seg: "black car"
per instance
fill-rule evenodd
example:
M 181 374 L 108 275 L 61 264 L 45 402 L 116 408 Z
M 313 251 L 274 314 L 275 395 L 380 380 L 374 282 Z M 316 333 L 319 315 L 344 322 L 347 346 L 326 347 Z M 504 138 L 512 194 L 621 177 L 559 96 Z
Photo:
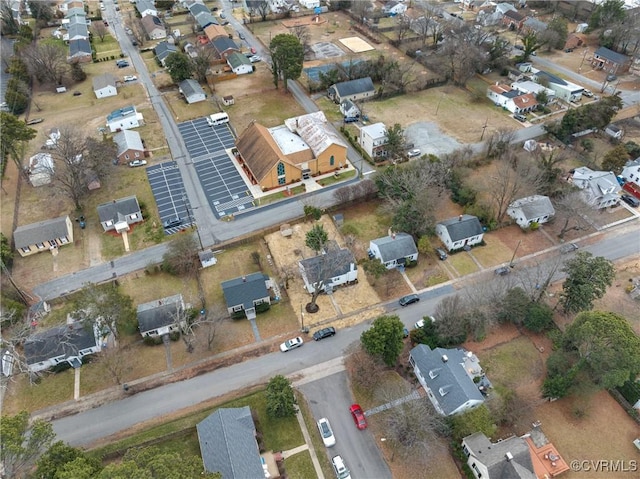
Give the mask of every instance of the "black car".
M 441 248 L 436 248 L 435 251 L 436 254 L 440 260 L 445 260 L 447 257 L 447 253 Z
M 403 307 L 420 301 L 419 295 L 415 294 L 410 294 L 400 298 L 399 303 Z
M 333 336 L 337 333 L 334 327 L 329 327 L 316 331 L 313 335 L 313 340 L 318 341 L 325 338 Z
M 239 32 L 238 31 L 238 36 L 241 40 L 245 40 L 246 38 L 244 34 L 245 33 Z
M 632 196 L 625 194 L 621 196 L 621 200 L 628 204 L 628 205 L 632 207 L 636 207 L 640 206 L 640 200 Z
M 165 221 L 164 224 L 164 228 L 166 229 L 174 227 L 179 226 L 183 223 L 181 219 L 176 217 L 177 218 L 172 218 Z

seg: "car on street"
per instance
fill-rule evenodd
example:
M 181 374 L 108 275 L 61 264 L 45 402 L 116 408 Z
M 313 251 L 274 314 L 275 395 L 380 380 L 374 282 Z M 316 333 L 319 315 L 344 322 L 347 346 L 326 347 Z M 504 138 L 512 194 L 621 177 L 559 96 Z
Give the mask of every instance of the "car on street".
M 134 160 L 129 162 L 129 166 L 132 167 L 138 167 L 147 165 L 147 161 L 138 159 L 139 160 Z
M 445 260 L 447 257 L 447 253 L 441 248 L 436 248 L 435 251 L 436 254 L 440 260 Z
M 421 319 L 414 324 L 414 328 L 416 329 L 420 329 L 424 327 L 425 323 L 425 319 Z M 432 322 L 435 322 L 435 317 L 433 316 L 429 316 Z
M 503 266 L 498 268 L 493 272 L 497 275 L 501 276 L 505 276 L 509 274 L 510 272 L 510 268 L 507 266 Z
M 317 421 L 317 425 L 324 444 L 327 447 L 331 447 L 336 444 L 336 440 L 329 422 L 327 418 L 322 418 Z
M 313 338 L 316 342 L 317 341 L 333 336 L 337 333 L 334 327 L 326 327 L 328 328 L 324 328 L 317 331 L 313 334 Z
M 300 337 L 295 337 L 297 338 L 293 338 L 286 341 L 280 345 L 280 350 L 283 352 L 287 352 L 302 346 L 304 343 L 302 338 Z
M 124 78 L 124 82 L 129 82 L 138 80 L 136 79 L 138 78 L 134 75 L 125 75 Z
M 246 38 L 243 32 L 238 31 L 238 36 L 241 40 L 245 40 Z
M 350 407 L 350 412 L 355 424 L 358 429 L 363 430 L 367 428 L 367 421 L 363 411 L 359 404 L 352 404 Z
M 614 74 L 608 74 L 606 78 L 607 83 L 608 82 L 611 82 L 617 80 L 617 76 Z
M 574 243 L 569 243 L 567 244 L 566 244 L 560 248 L 560 252 L 563 254 L 567 254 L 577 250 L 580 247 Z
M 621 200 L 628 204 L 628 205 L 632 207 L 636 207 L 640 206 L 640 200 L 632 196 L 625 194 L 621 195 Z
M 167 220 L 163 223 L 164 228 L 166 229 L 179 226 L 182 224 L 182 220 L 178 217 L 174 217 Z
M 403 307 L 407 306 L 416 302 L 419 302 L 420 300 L 419 296 L 416 294 L 410 294 L 405 296 L 404 296 L 399 299 L 399 304 Z
M 521 122 L 526 122 L 527 120 L 526 116 L 519 114 L 515 114 L 514 113 L 513 118 Z
M 420 156 L 421 152 L 421 150 L 417 148 L 410 150 L 407 154 L 408 157 L 410 158 Z
M 405 338 L 409 337 L 410 333 L 408 329 L 408 328 L 404 327 L 406 328 L 403 328 L 403 338 Z
M 340 455 L 332 457 L 332 465 L 336 475 L 337 479 L 351 479 L 350 473 L 349 469 L 345 465 L 344 461 Z

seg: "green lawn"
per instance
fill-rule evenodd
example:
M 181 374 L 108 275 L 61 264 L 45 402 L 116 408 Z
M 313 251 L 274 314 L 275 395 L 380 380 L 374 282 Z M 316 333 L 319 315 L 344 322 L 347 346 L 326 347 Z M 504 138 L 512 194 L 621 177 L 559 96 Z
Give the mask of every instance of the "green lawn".
M 500 345 L 479 354 L 480 363 L 488 378 L 494 385 L 511 389 L 540 376 L 543 371 L 543 365 L 539 353 L 528 338 L 522 336 L 512 341 Z
M 356 170 L 351 170 L 339 173 L 336 175 L 331 176 L 318 180 L 317 183 L 324 187 L 353 178 L 357 174 Z
M 460 252 L 449 256 L 447 260 L 453 266 L 460 276 L 464 276 L 474 272 L 478 271 L 478 268 L 469 255 L 464 252 Z
M 103 41 L 97 36 L 94 36 L 94 39 L 92 45 L 96 52 L 96 57 L 99 58 L 109 57 L 113 56 L 118 57 L 120 56 L 121 50 L 118 42 L 112 35 L 106 34 Z
M 303 193 L 306 191 L 305 186 L 303 185 L 299 185 L 289 189 L 289 194 L 285 194 L 285 192 L 281 191 L 268 195 L 255 199 L 258 205 L 264 205 L 268 204 Z
M 316 473 L 311 458 L 310 451 L 304 451 L 288 458 L 284 461 L 286 473 L 289 479 L 307 479 L 316 477 Z

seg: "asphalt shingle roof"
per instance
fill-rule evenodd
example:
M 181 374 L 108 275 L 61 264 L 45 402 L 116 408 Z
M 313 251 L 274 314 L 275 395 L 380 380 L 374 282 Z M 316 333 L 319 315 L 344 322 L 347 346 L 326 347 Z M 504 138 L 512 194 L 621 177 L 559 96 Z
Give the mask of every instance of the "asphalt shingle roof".
M 67 215 L 26 225 L 20 226 L 14 231 L 13 237 L 16 249 L 51 240 L 67 236 L 68 235 L 67 224 Z
M 522 198 L 515 201 L 508 208 L 519 208 L 524 215 L 525 219 L 535 219 L 547 215 L 551 216 L 555 214 L 555 210 L 550 200 L 547 196 L 538 195 Z
M 126 216 L 140 212 L 140 208 L 138 202 L 137 197 L 134 195 L 96 206 L 99 217 L 101 223 L 110 220 L 116 223 L 121 220 L 124 221 Z
M 138 305 L 137 310 L 137 317 L 139 325 L 139 329 L 142 334 L 171 324 L 175 322 L 177 313 L 183 306 L 182 295 L 178 294 L 154 301 Z
M 196 80 L 192 79 L 187 79 L 179 83 L 179 88 L 183 95 L 188 98 L 193 95 L 197 95 L 204 94 L 204 91 L 200 85 Z
M 465 214 L 458 217 L 451 218 L 438 223 L 446 227 L 450 237 L 453 242 L 457 242 L 483 233 L 482 227 L 477 217 L 472 215 Z
M 604 58 L 613 62 L 621 65 L 627 62 L 630 59 L 627 56 L 616 52 L 605 47 L 601 47 L 596 50 L 595 55 Z
M 315 284 L 321 281 L 343 275 L 347 273 L 351 270 L 351 265 L 356 263 L 355 257 L 351 251 L 347 249 L 341 249 L 335 241 L 329 241 L 325 247 L 325 253 L 317 256 L 301 260 L 300 264 L 304 269 L 307 279 L 310 284 Z
M 29 336 L 24 344 L 24 351 L 27 364 L 32 365 L 53 358 L 61 356 L 68 357 L 77 355 L 79 351 L 85 349 L 96 346 L 96 339 L 91 328 L 86 328 L 80 322 L 52 328 Z
M 135 150 L 144 151 L 144 147 L 139 133 L 135 131 L 129 130 L 123 130 L 114 135 L 113 139 L 116 144 L 117 148 L 117 155 L 120 155 L 128 150 Z
M 98 91 L 106 87 L 111 86 L 116 87 L 116 80 L 114 76 L 110 73 L 105 73 L 93 78 L 93 90 Z
M 242 304 L 246 310 L 254 307 L 253 301 L 262 298 L 268 297 L 269 293 L 266 286 L 266 282 L 270 277 L 261 273 L 253 273 L 242 277 L 235 278 L 221 283 L 221 284 L 227 307 L 233 307 Z
M 509 479 L 536 479 L 530 451 L 529 447 L 524 439 L 520 437 L 511 437 L 496 443 L 491 443 L 489 439 L 482 433 L 478 432 L 463 439 L 469 450 L 488 470 L 488 477 L 492 478 Z M 507 456 L 508 452 L 511 456 L 510 460 Z
M 366 77 L 364 78 L 358 79 L 337 83 L 331 87 L 335 89 L 341 97 L 353 95 L 369 91 L 375 91 L 375 90 L 371 77 Z
M 396 233 L 395 238 L 392 236 L 387 236 L 370 241 L 372 243 L 377 245 L 384 263 L 416 254 L 418 251 L 412 236 L 405 233 Z

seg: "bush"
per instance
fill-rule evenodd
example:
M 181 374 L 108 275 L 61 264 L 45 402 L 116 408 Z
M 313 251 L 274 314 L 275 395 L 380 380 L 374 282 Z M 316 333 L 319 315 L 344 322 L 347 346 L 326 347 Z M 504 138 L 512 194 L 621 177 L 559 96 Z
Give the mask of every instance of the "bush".
M 260 314 L 265 312 L 269 310 L 271 306 L 270 303 L 266 302 L 264 302 L 255 306 L 256 314 Z
M 541 303 L 532 303 L 528 309 L 524 321 L 524 326 L 531 331 L 538 333 L 548 330 L 553 326 L 553 311 L 547 304 Z
M 538 222 L 533 222 L 529 225 L 529 229 L 532 231 L 535 231 L 539 229 L 539 225 L 540 226 Z
M 232 313 L 231 315 L 231 319 L 236 320 L 242 319 L 246 319 L 246 316 L 244 310 L 240 310 L 242 311 L 237 311 Z
M 174 342 L 179 340 L 181 335 L 180 331 L 172 331 L 169 333 L 169 337 L 171 341 L 175 341 Z

